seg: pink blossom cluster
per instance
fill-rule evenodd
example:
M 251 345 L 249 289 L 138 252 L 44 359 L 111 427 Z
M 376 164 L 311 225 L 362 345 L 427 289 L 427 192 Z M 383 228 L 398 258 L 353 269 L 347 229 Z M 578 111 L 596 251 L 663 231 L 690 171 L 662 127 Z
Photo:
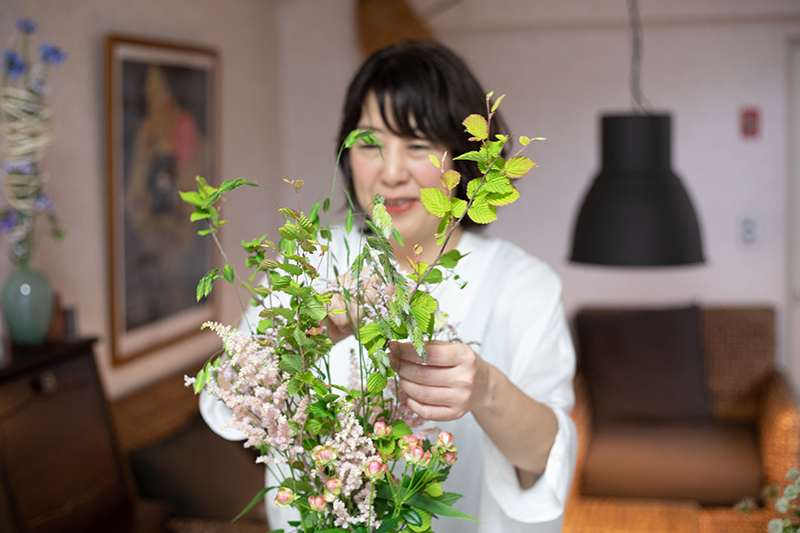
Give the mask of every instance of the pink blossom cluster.
M 338 527 L 346 527 L 351 524 L 357 524 L 375 520 L 375 513 L 371 502 L 372 485 L 367 466 L 372 462 L 381 460 L 375 449 L 371 438 L 365 435 L 364 430 L 354 414 L 352 403 L 341 399 L 336 402 L 340 410 L 337 416 L 340 429 L 327 444 L 321 447 L 316 454 L 312 450 L 312 456 L 319 469 L 321 463 L 332 456 L 333 460 L 324 464 L 328 467 L 320 470 L 319 474 L 327 488 L 330 479 L 337 479 L 333 487 L 340 492 L 332 502 L 332 511 L 335 518 L 334 524 Z M 343 500 L 347 500 L 354 494 L 352 499 L 357 509 L 349 509 Z
M 215 331 L 222 340 L 227 357 L 222 359 L 216 375 L 212 375 L 207 385 L 208 392 L 220 398 L 232 411 L 232 419 L 227 425 L 244 434 L 246 439 L 244 446 L 260 448 L 266 445 L 293 458 L 303 450 L 295 443 L 294 433 L 289 425 L 290 418 L 302 424 L 307 416 L 304 412 L 310 399 L 305 397 L 295 406 L 292 399 L 288 398 L 285 381 L 288 376 L 278 368 L 278 362 L 270 345 L 263 339 L 236 331 L 229 327 L 209 321 L 205 326 Z M 286 462 L 286 457 L 270 457 L 265 455 L 259 458 L 259 462 Z

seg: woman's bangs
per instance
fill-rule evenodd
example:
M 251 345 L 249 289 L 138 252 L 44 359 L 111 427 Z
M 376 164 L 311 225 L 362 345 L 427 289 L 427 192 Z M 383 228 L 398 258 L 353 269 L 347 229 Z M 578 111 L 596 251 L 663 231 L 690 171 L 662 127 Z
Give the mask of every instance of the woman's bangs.
M 429 129 L 429 122 L 423 100 L 419 97 L 420 93 L 407 85 L 401 86 L 384 87 L 380 90 L 373 88 L 380 110 L 383 121 L 394 135 L 409 138 L 423 138 L 438 141 Z

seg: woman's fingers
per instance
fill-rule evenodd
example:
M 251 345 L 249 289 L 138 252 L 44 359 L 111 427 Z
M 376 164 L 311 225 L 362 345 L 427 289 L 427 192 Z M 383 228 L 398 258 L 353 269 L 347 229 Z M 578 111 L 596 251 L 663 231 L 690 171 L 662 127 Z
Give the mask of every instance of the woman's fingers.
M 442 342 L 431 342 L 426 347 L 427 357 L 424 363 L 411 345 L 407 343 L 395 343 L 390 351 L 390 360 L 400 379 L 400 387 L 407 393 L 409 407 L 422 417 L 430 420 L 445 421 L 459 418 L 471 410 L 476 404 L 482 400 L 486 392 L 485 365 L 480 357 L 467 345 Z

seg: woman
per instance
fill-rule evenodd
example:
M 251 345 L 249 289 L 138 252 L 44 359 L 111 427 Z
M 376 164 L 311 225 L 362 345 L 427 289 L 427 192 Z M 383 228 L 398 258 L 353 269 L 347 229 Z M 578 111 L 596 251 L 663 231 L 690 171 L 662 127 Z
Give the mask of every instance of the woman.
M 437 532 L 460 531 L 511 532 L 522 531 L 559 531 L 575 463 L 576 436 L 569 414 L 573 404 L 574 354 L 561 303 L 560 280 L 547 266 L 511 243 L 478 235 L 468 228 L 458 228 L 447 245 L 467 255 L 455 269 L 468 284 L 462 291 L 456 283 L 444 282 L 432 292 L 466 344 L 433 342 L 427 346 L 427 362 L 423 365 L 412 344 L 398 343 L 389 355 L 413 411 L 455 436 L 460 456 L 446 483 L 445 490 L 465 494 L 456 507 L 480 519 L 483 524 L 442 518 L 431 527 Z M 435 240 L 439 220 L 425 210 L 420 201 L 420 188 L 439 186 L 440 171 L 430 163 L 429 155 L 448 155 L 446 165 L 453 165 L 463 175 L 460 196 L 466 199 L 466 182 L 478 172 L 473 162 L 452 162 L 452 157 L 477 148 L 468 141 L 461 122 L 470 113 L 485 114 L 485 93 L 462 61 L 445 47 L 431 42 L 412 42 L 384 49 L 371 56 L 357 73 L 348 90 L 340 133 L 340 142 L 355 128 L 374 130 L 383 147 L 359 143 L 342 156 L 342 170 L 352 198 L 365 211 L 370 209 L 372 197 L 381 193 L 394 224 L 403 237 L 404 246 L 393 241 L 394 256 L 402 267 L 416 244 L 422 247 L 420 261 L 431 262 L 439 252 Z M 333 352 L 334 382 L 347 382 L 346 354 L 354 342 L 344 314 L 329 315 L 329 335 L 338 343 Z M 285 527 L 285 518 L 274 506 L 268 505 L 271 527 Z M 344 247 L 335 238 L 330 247 L 334 257 L 345 257 Z M 358 228 L 345 237 L 355 245 L 362 237 Z

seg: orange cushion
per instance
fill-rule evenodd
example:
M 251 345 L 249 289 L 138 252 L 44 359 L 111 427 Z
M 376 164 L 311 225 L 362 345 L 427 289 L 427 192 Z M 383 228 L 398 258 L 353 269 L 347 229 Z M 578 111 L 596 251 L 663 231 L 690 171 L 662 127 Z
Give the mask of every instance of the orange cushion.
M 594 496 L 646 498 L 667 498 L 696 500 L 705 505 L 733 505 L 745 497 L 759 498 L 762 485 L 761 462 L 754 428 L 746 424 L 712 422 L 700 424 L 667 425 L 623 424 L 608 424 L 595 428 L 583 472 L 583 494 Z

